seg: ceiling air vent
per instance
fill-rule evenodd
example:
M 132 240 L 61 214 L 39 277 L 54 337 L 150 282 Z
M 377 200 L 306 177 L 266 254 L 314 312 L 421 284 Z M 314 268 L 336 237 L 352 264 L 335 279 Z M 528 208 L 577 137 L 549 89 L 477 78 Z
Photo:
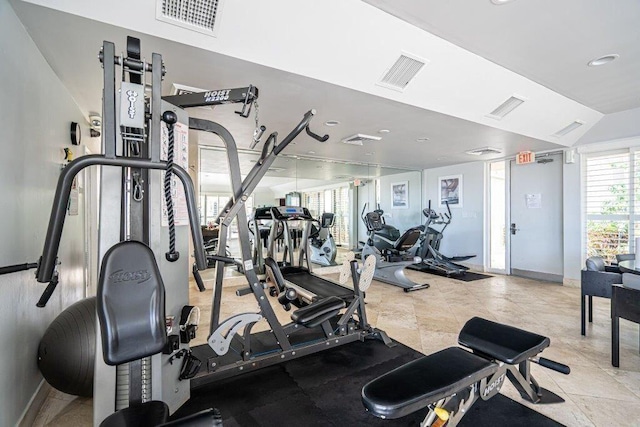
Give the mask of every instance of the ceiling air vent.
M 484 148 L 473 149 L 475 150 L 466 151 L 466 154 L 474 155 L 478 156 L 482 155 L 497 154 L 503 153 L 500 149 L 491 147 L 482 147 Z
M 392 67 L 388 70 L 377 84 L 387 88 L 399 91 L 403 91 L 410 82 L 412 80 L 428 61 L 403 52 L 399 58 L 395 62 Z
M 562 137 L 580 127 L 586 123 L 584 122 L 579 120 L 575 120 L 575 121 L 564 128 L 558 131 L 551 136 L 555 137 Z
M 346 144 L 357 145 L 362 146 L 364 142 L 377 141 L 381 140 L 381 137 L 362 134 L 356 134 L 349 137 L 342 139 L 342 142 Z
M 497 120 L 500 120 L 510 113 L 520 105 L 525 102 L 526 98 L 517 95 L 513 95 L 487 115 L 487 117 Z
M 217 31 L 216 20 L 222 8 L 223 0 L 157 0 L 157 10 L 156 17 L 160 20 L 211 35 L 215 36 Z

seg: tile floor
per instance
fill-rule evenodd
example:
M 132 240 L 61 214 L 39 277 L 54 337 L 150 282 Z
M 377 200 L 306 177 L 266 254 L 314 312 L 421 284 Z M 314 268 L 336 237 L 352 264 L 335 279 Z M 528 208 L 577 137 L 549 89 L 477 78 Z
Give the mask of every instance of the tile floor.
M 533 374 L 541 385 L 560 395 L 567 401 L 563 404 L 533 407 L 538 411 L 568 426 L 640 426 L 640 362 L 638 325 L 621 320 L 620 368 L 613 368 L 610 361 L 610 339 L 609 300 L 595 298 L 594 323 L 588 327 L 586 337 L 580 336 L 580 292 L 578 288 L 508 276 L 500 276 L 468 283 L 407 270 L 407 275 L 418 282 L 429 282 L 431 288 L 406 294 L 400 288 L 374 282 L 367 293 L 367 307 L 370 323 L 385 331 L 393 338 L 419 351 L 428 354 L 456 344 L 458 331 L 470 317 L 479 316 L 543 334 L 551 338 L 551 346 L 543 355 L 571 366 L 572 372 L 568 377 L 533 364 Z M 91 399 L 77 398 L 53 391 L 38 416 L 35 426 L 83 426 L 91 424 Z M 256 304 L 251 295 L 236 297 L 235 290 L 245 284 L 243 278 L 227 277 L 225 281 L 221 318 L 249 310 L 255 310 Z M 207 331 L 211 291 L 200 293 L 192 286 L 192 302 L 202 307 L 201 332 Z M 523 403 L 514 387 L 508 381 L 500 392 Z M 332 268 L 317 268 L 317 273 L 336 277 Z M 288 321 L 288 314 L 280 309 L 282 321 Z M 204 343 L 206 333 L 199 333 L 199 339 Z

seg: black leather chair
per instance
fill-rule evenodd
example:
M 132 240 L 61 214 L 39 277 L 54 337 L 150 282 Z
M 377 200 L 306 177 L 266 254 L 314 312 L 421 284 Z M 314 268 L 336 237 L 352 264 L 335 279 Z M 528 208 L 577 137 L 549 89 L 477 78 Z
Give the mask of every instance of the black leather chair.
M 611 305 L 612 329 L 611 339 L 612 345 L 612 365 L 619 368 L 619 358 L 620 354 L 619 349 L 619 319 L 622 318 L 632 322 L 640 324 L 640 276 L 628 273 L 623 273 L 623 286 L 616 285 L 612 286 L 612 307 Z
M 612 291 L 612 284 L 622 284 L 622 275 L 617 267 L 610 266 L 606 266 L 602 257 L 593 256 L 586 260 L 586 267 L 581 273 L 581 334 L 586 335 L 586 299 L 588 296 L 588 319 L 590 323 L 593 321 L 593 296 L 611 299 Z

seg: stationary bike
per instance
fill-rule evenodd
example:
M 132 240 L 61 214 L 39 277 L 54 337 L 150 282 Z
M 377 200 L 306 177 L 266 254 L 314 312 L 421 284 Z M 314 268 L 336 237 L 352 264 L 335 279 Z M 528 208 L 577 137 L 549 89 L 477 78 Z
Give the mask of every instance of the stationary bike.
M 335 221 L 335 217 L 334 213 L 323 213 L 319 221 L 317 221 L 320 227 L 318 228 L 313 225 L 313 230 L 310 236 L 310 243 L 309 247 L 310 251 L 310 260 L 314 263 L 323 266 L 334 266 L 338 264 L 335 261 L 337 253 L 337 248 L 333 237 L 330 230 L 334 225 Z

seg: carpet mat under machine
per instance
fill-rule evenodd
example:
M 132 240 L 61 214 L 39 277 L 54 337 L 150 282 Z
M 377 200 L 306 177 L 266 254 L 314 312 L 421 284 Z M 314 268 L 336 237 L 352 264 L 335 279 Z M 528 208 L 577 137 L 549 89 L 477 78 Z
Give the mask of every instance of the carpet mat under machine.
M 223 380 L 192 390 L 191 399 L 171 417 L 178 418 L 211 407 L 217 407 L 221 412 L 225 427 L 244 426 L 418 426 L 426 414 L 426 409 L 398 420 L 381 420 L 367 413 L 361 401 L 361 390 L 364 384 L 382 374 L 424 355 L 400 344 L 391 349 L 375 339 L 362 342 L 356 342 L 229 379 Z M 533 426 L 562 426 L 553 420 L 499 394 L 487 402 L 479 400 L 462 420 L 459 426 Z

